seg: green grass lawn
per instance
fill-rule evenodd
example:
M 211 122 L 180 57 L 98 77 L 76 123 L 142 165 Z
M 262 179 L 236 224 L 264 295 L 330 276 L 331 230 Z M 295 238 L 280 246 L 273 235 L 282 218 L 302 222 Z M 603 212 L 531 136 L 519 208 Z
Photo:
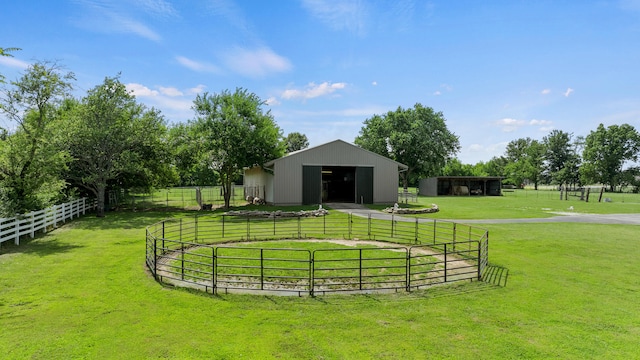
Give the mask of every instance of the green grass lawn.
M 193 216 L 170 212 L 108 213 L 106 220 L 86 216 L 48 234 L 16 246 L 4 243 L 0 251 L 0 354 L 7 359 L 331 359 L 418 359 L 422 358 L 489 359 L 629 359 L 638 357 L 637 340 L 640 336 L 640 313 L 637 309 L 640 296 L 638 226 L 557 223 L 486 225 L 490 232 L 490 263 L 510 269 L 506 288 L 481 282 L 465 283 L 399 294 L 302 297 L 235 295 L 210 296 L 197 291 L 163 287 L 150 277 L 144 266 L 144 226 L 172 216 Z M 439 203 L 446 218 L 479 218 L 519 209 L 531 203 L 508 197 L 495 198 L 503 210 L 490 210 L 494 203 L 478 202 L 490 197 L 458 199 Z M 541 202 L 530 208 L 555 206 Z M 454 205 L 464 210 L 445 210 Z
M 568 200 L 560 200 L 558 191 L 516 190 L 512 192 L 506 192 L 504 196 L 444 196 L 434 197 L 418 196 L 417 201 L 399 205 L 403 207 L 420 208 L 429 207 L 433 204 L 437 204 L 440 211 L 432 214 L 410 215 L 423 218 L 446 219 L 488 219 L 511 218 L 542 218 L 556 216 L 558 212 L 568 212 L 602 214 L 635 213 L 640 212 L 640 194 L 618 193 L 604 193 L 603 198 L 610 198 L 611 202 L 598 202 L 598 193 L 592 193 L 589 202 L 580 201 L 578 197 L 571 196 Z M 384 205 L 371 205 L 370 208 L 379 209 L 388 207 Z

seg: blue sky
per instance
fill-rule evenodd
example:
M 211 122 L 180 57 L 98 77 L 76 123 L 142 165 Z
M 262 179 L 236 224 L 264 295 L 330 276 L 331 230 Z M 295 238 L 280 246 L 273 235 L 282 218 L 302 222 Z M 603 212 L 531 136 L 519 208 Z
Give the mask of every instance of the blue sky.
M 271 1 L 198 0 L 184 1 L 154 0 L 89 0 L 43 1 L 9 1 L 0 6 L 0 47 L 19 47 L 13 58 L 0 58 L 0 72 L 9 80 L 16 79 L 24 68 L 35 60 L 55 60 L 77 75 L 77 97 L 109 77 L 121 73 L 121 79 L 141 102 L 160 109 L 170 124 L 194 118 L 191 106 L 196 94 L 243 87 L 263 98 L 285 134 L 296 131 L 306 134 L 313 146 L 339 138 L 352 143 L 367 117 L 420 103 L 443 113 L 449 129 L 459 136 L 461 147 L 458 157 L 463 163 L 476 163 L 504 153 L 507 142 L 522 137 L 540 139 L 554 129 L 585 136 L 601 122 L 606 125 L 628 123 L 640 130 L 640 0 L 584 1 L 441 1 L 293 0 Z M 10 126 L 5 119 L 0 119 L 1 126 Z

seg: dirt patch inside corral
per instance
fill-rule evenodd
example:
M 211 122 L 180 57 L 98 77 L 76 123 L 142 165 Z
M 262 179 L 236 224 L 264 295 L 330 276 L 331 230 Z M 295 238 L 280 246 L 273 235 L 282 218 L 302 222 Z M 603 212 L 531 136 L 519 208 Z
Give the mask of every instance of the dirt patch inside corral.
M 404 248 L 411 248 L 411 254 L 416 255 L 423 255 L 432 257 L 438 260 L 431 274 L 434 284 L 439 284 L 451 281 L 457 277 L 467 279 L 468 270 L 476 265 L 452 254 L 448 254 L 446 258 L 446 265 L 444 255 L 426 246 L 416 246 L 386 242 L 356 239 L 352 240 L 338 239 L 283 239 L 277 241 L 293 241 L 317 243 L 328 243 L 357 248 L 363 246 L 373 246 L 381 248 L 396 248 L 384 250 L 402 252 Z M 162 282 L 181 287 L 195 288 L 206 291 L 214 291 L 210 281 L 183 281 L 172 276 L 172 272 L 176 270 L 172 262 L 180 260 L 181 250 L 176 250 L 164 255 L 157 263 L 157 273 Z M 263 289 L 248 287 L 244 289 L 224 289 L 225 292 L 277 295 L 301 295 L 309 292 L 307 290 L 276 286 Z M 375 289 L 369 289 L 365 291 L 347 291 L 351 293 L 363 293 L 382 292 Z M 187 251 L 192 251 L 205 246 L 192 246 Z M 216 247 L 224 247 L 225 244 L 215 244 Z M 229 245 L 237 246 L 244 243 L 234 243 Z M 320 289 L 316 293 L 326 293 Z M 238 279 L 225 279 L 232 282 Z M 256 242 L 243 242 L 247 244 Z M 449 281 L 443 280 L 448 277 Z

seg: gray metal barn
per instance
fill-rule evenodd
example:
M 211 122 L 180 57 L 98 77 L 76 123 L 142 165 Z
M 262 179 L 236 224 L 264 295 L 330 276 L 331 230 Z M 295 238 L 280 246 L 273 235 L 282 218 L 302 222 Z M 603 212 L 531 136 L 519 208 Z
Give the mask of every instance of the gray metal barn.
M 329 202 L 391 204 L 397 202 L 399 173 L 406 170 L 407 166 L 344 141 L 336 140 L 321 145 L 291 153 L 283 157 L 265 163 L 262 168 L 256 167 L 245 170 L 244 185 L 248 194 L 254 191 L 262 195 L 266 202 L 279 205 L 319 204 Z
M 419 185 L 419 194 L 426 196 L 457 195 L 492 195 L 497 196 L 501 195 L 501 177 L 456 176 L 439 176 L 420 180 Z

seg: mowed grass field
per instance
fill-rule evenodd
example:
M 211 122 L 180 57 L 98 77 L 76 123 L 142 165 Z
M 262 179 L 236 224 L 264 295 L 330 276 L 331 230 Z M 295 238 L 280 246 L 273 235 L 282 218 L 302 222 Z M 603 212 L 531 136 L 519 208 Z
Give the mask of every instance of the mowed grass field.
M 639 226 L 564 223 L 486 225 L 490 233 L 490 263 L 510 269 L 506 288 L 481 282 L 462 283 L 410 293 L 397 294 L 301 297 L 234 295 L 209 296 L 199 292 L 160 286 L 148 274 L 144 266 L 145 226 L 168 217 L 193 216 L 184 212 L 112 212 L 104 219 L 87 216 L 19 246 L 3 244 L 0 253 L 0 357 L 10 359 L 450 359 L 631 359 L 639 357 L 640 315 L 637 304 L 640 297 L 640 230 Z M 526 204 L 534 211 L 567 208 L 566 203 L 550 198 L 535 204 L 507 196 L 498 198 L 438 198 L 441 218 L 479 218 L 510 217 Z M 586 212 L 640 212 L 640 204 L 614 203 L 602 203 Z M 426 203 L 437 202 L 432 198 L 420 198 Z

